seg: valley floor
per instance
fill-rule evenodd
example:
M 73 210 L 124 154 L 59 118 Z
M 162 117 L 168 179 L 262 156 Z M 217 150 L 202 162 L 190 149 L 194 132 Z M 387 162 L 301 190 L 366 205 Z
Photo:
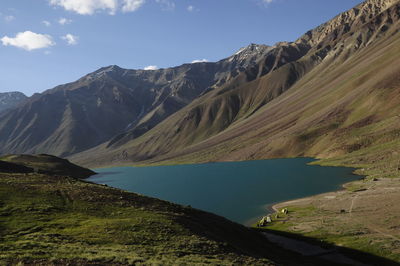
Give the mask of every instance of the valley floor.
M 318 239 L 330 244 L 351 248 L 386 258 L 394 262 L 400 262 L 400 229 L 399 225 L 400 217 L 400 179 L 394 178 L 376 178 L 370 177 L 362 180 L 346 184 L 344 190 L 276 204 L 273 208 L 276 212 L 273 219 L 273 223 L 265 228 L 279 231 L 292 233 L 304 237 Z M 279 211 L 287 207 L 290 212 L 286 215 Z M 277 213 L 279 218 L 275 217 Z

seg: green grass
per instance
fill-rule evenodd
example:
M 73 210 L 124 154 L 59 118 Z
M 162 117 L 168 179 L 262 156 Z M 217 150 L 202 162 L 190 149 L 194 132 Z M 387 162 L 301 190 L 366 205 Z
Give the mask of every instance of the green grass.
M 88 263 L 113 264 L 133 264 L 138 263 L 153 264 L 210 264 L 231 265 L 235 263 L 244 264 L 269 264 L 271 259 L 279 261 L 286 261 L 285 252 L 267 242 L 258 233 L 218 216 L 193 209 L 99 185 L 88 183 L 71 178 L 33 174 L 16 174 L 10 175 L 0 174 L 0 264 L 35 263 L 83 264 Z

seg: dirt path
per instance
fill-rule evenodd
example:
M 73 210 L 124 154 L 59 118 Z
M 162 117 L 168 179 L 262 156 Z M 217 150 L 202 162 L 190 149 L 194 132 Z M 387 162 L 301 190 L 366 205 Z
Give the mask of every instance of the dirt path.
M 333 248 L 331 249 L 326 249 L 319 246 L 307 243 L 307 242 L 294 239 L 271 233 L 263 233 L 266 238 L 271 242 L 276 244 L 284 249 L 293 251 L 300 254 L 304 256 L 314 257 L 330 261 L 336 263 L 340 264 L 359 265 L 371 265 L 369 264 L 365 264 L 354 260 L 342 254 L 337 250 Z
M 359 195 L 357 195 L 352 199 L 351 204 L 349 209 L 349 213 L 351 217 L 352 216 L 352 212 L 354 205 L 355 200 L 357 199 Z

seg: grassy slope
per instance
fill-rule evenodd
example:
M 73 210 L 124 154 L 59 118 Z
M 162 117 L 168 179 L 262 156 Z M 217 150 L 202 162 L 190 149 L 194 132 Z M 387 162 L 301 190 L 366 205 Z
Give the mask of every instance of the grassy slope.
M 160 263 L 164 264 L 181 263 L 194 264 L 198 263 L 229 264 L 265 264 L 282 263 L 289 264 L 296 263 L 303 264 L 306 260 L 282 250 L 270 244 L 256 232 L 212 214 L 127 192 L 66 177 L 31 174 L 0 174 L 0 263 L 40 263 L 77 264 L 96 263 L 105 264 Z
M 13 155 L 7 155 L 0 157 L 1 161 L 19 165 L 33 169 L 35 173 L 36 172 L 54 175 L 54 174 L 59 175 L 69 176 L 79 178 L 86 178 L 96 173 L 90 170 L 71 163 L 68 160 L 59 158 L 55 156 L 43 154 L 38 155 L 16 154 Z

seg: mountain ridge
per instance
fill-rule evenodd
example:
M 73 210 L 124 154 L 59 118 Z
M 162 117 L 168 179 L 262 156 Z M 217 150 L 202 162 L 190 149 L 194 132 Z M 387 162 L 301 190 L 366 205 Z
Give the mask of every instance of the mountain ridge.
M 135 135 L 140 135 L 168 116 L 192 101 L 196 97 L 208 90 L 215 84 L 222 84 L 233 75 L 252 64 L 257 56 L 258 52 L 246 58 L 225 60 L 213 63 L 206 63 L 186 64 L 173 68 L 150 71 L 146 70 L 129 70 L 114 66 L 101 68 L 73 82 L 58 86 L 40 94 L 36 94 L 29 98 L 25 104 L 1 115 L 0 124 L 0 142 L 2 146 L 1 153 L 48 153 L 65 156 L 93 147 L 129 129 L 133 130 Z
M 204 147 L 203 142 L 216 144 L 211 140 L 225 131 L 253 118 L 274 101 L 293 89 L 298 82 L 304 82 L 304 77 L 310 77 L 317 67 L 321 72 L 326 68 L 334 69 L 347 60 L 355 57 L 357 53 L 391 34 L 397 34 L 398 16 L 397 1 L 368 0 L 309 31 L 293 42 L 281 42 L 271 46 L 252 44 L 242 48 L 231 56 L 216 62 L 203 62 L 156 70 L 134 70 L 124 69 L 114 65 L 104 67 L 86 75 L 74 82 L 61 85 L 31 97 L 25 104 L 0 115 L 0 153 L 47 153 L 70 157 L 87 162 L 91 152 L 96 151 L 96 158 L 103 157 L 102 161 L 121 162 L 132 162 L 157 158 L 172 158 L 174 154 L 186 154 L 195 147 Z M 291 119 L 292 123 L 297 123 L 298 117 Z M 226 133 L 231 137 L 240 133 Z M 259 122 L 255 129 L 263 127 Z M 259 155 L 253 158 L 262 158 L 266 155 Z M 273 152 L 268 157 L 280 154 Z M 285 128 L 291 125 L 279 125 Z
M 259 117 L 261 108 L 274 109 L 270 103 L 282 99 L 281 95 L 287 95 L 286 91 L 295 91 L 299 89 L 311 95 L 309 91 L 300 85 L 317 80 L 318 72 L 327 72 L 331 83 L 341 75 L 334 74 L 334 69 L 344 69 L 343 63 L 348 62 L 357 69 L 358 65 L 350 62 L 363 62 L 356 58 L 365 51 L 386 41 L 393 42 L 399 34 L 399 1 L 391 1 L 392 5 L 386 8 L 386 3 L 379 1 L 368 1 L 355 8 L 363 10 L 371 10 L 372 14 L 364 24 L 362 16 L 349 16 L 354 20 L 348 28 L 345 24 L 342 30 L 331 30 L 329 22 L 321 25 L 328 25 L 329 31 L 318 29 L 324 37 L 318 45 L 312 47 L 304 42 L 284 43 L 276 47 L 255 68 L 243 72 L 217 89 L 202 96 L 158 125 L 153 130 L 138 138 L 127 138 L 114 145 L 102 146 L 72 158 L 88 163 L 84 158 L 90 154 L 104 154 L 91 159 L 99 164 L 128 163 L 143 161 L 151 162 L 168 160 L 174 162 L 199 162 L 227 160 L 240 160 L 295 156 L 330 156 L 344 154 L 334 150 L 322 153 L 304 143 L 302 136 L 311 128 L 324 123 L 320 118 L 313 121 L 300 114 L 296 115 L 284 111 L 280 111 L 288 121 L 262 134 L 267 138 L 283 135 L 276 130 L 292 130 L 289 137 L 279 138 L 280 147 L 276 144 L 266 152 L 258 147 L 256 139 L 250 155 L 245 151 L 250 149 L 238 143 L 234 144 L 230 143 L 230 139 L 240 139 L 249 133 L 248 128 L 260 131 L 272 122 L 249 122 L 255 113 Z M 338 124 L 346 123 L 346 118 L 351 112 L 344 103 L 331 110 L 324 116 L 338 118 Z M 320 90 L 321 86 L 328 91 L 333 89 L 321 82 L 319 90 L 322 96 L 311 98 L 307 94 L 295 101 L 307 106 L 306 98 L 316 103 L 328 93 Z M 311 136 L 333 132 L 337 129 L 332 125 L 325 125 Z M 224 148 L 221 142 L 225 142 L 240 146 L 237 150 Z M 333 18 L 332 26 L 336 24 L 342 15 Z M 287 109 L 292 110 L 293 103 L 286 103 Z M 288 148 L 285 152 L 285 147 L 295 144 L 296 148 Z M 248 127 L 240 127 L 240 123 L 246 124 L 246 118 Z M 303 126 L 296 125 L 300 121 L 305 121 Z M 386 51 L 388 47 L 383 45 L 381 51 Z M 228 128 L 241 128 L 235 132 Z M 276 117 L 276 111 L 268 115 Z M 252 121 L 264 120 L 255 117 Z M 378 60 L 382 55 L 375 53 Z M 344 14 L 354 12 L 354 8 Z M 304 109 L 304 105 L 297 108 Z M 257 78 L 248 79 L 249 76 Z M 386 65 L 381 69 L 387 69 Z M 382 80 L 381 76 L 376 80 Z M 378 5 L 384 3 L 383 7 Z M 310 110 L 316 108 L 311 106 Z M 204 150 L 199 154 L 195 153 Z

